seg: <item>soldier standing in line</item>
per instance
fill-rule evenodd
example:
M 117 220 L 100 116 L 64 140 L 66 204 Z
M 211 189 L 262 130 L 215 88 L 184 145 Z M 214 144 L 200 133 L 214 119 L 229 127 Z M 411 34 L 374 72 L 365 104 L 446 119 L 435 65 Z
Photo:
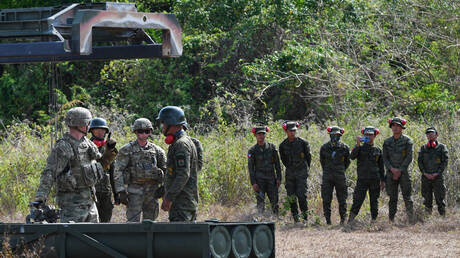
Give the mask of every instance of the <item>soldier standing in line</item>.
M 265 208 L 265 195 L 268 195 L 271 204 L 272 210 L 275 215 L 278 215 L 278 189 L 281 183 L 281 168 L 278 153 L 274 144 L 266 142 L 265 139 L 266 134 L 270 129 L 266 126 L 258 126 L 251 129 L 255 137 L 256 137 L 257 143 L 248 150 L 248 167 L 251 185 L 256 193 L 257 207 L 259 212 L 264 212 Z
M 100 219 L 100 222 L 110 222 L 114 205 L 112 196 L 116 196 L 114 186 L 114 181 L 113 177 L 114 167 L 113 163 L 119 150 L 115 149 L 116 141 L 110 137 L 106 141 L 106 136 L 109 132 L 106 120 L 98 117 L 91 120 L 89 130 L 93 136 L 89 139 L 98 147 L 99 152 L 104 156 L 99 160 L 104 170 L 103 178 L 95 185 L 97 201 L 96 203 Z
M 127 205 L 126 217 L 128 222 L 140 222 L 142 213 L 143 220 L 154 220 L 158 217 L 159 211 L 159 206 L 158 201 L 155 197 L 155 193 L 163 181 L 165 170 L 166 172 L 166 158 L 164 150 L 160 147 L 147 140 L 153 129 L 151 122 L 145 118 L 138 118 L 133 124 L 132 130 L 136 135 L 137 139 L 128 143 L 121 148 L 117 157 L 115 164 L 114 178 L 116 191 L 121 203 Z M 128 185 L 127 190 L 124 185 Z
M 406 209 L 406 212 L 410 223 L 414 223 L 413 200 L 412 202 L 411 195 L 412 191 L 411 180 L 409 172 L 409 166 L 412 161 L 413 149 L 413 140 L 402 133 L 405 128 L 406 120 L 397 117 L 388 120 L 389 125 L 394 135 L 385 140 L 383 146 L 383 157 L 385 165 L 387 171 L 386 176 L 386 185 L 387 193 L 390 197 L 389 202 L 389 218 L 392 223 L 397 211 L 398 194 L 399 186 L 400 186 Z
M 378 215 L 378 199 L 380 195 L 380 190 L 383 190 L 385 186 L 384 181 L 384 166 L 382 154 L 382 150 L 378 147 L 374 146 L 374 140 L 380 131 L 372 126 L 368 126 L 361 130 L 361 132 L 365 137 L 357 137 L 357 141 L 356 145 L 352 150 L 350 156 L 352 160 L 357 159 L 357 172 L 358 176 L 356 186 L 353 195 L 353 203 L 350 211 L 348 223 L 351 223 L 357 215 L 366 196 L 366 193 L 369 192 L 371 216 L 373 222 L 375 221 Z
M 286 168 L 285 179 L 285 185 L 288 197 L 290 198 L 291 210 L 292 215 L 295 222 L 300 222 L 299 218 L 297 200 L 304 220 L 306 223 L 308 218 L 307 193 L 308 188 L 307 181 L 311 161 L 311 156 L 309 143 L 305 139 L 296 136 L 297 129 L 301 126 L 298 122 L 288 121 L 282 124 L 282 126 L 288 137 L 279 145 L 279 151 L 281 160 Z
M 56 185 L 56 194 L 57 202 L 61 210 L 60 216 L 60 222 L 65 223 L 72 222 L 99 222 L 98 214 L 95 202 L 95 195 L 94 185 L 101 179 L 103 172 L 101 164 L 96 161 L 102 157 L 95 144 L 86 137 L 88 129 L 92 116 L 88 109 L 80 107 L 76 107 L 69 110 L 66 115 L 65 122 L 69 128 L 69 132 L 64 134 L 62 138 L 57 141 L 55 146 L 48 157 L 46 166 L 41 175 L 40 184 L 37 190 L 35 198 L 35 202 L 45 202 L 50 190 L 55 183 Z
M 185 115 L 183 110 L 176 106 L 166 106 L 160 110 L 157 120 L 161 123 L 162 133 L 166 136 L 165 141 L 169 145 L 167 157 L 167 171 L 165 181 L 165 193 L 161 207 L 165 211 L 169 211 L 169 219 L 171 222 L 182 221 L 196 221 L 198 202 L 198 162 L 197 151 L 195 145 L 182 127 L 187 125 Z
M 349 146 L 339 140 L 344 133 L 344 129 L 337 126 L 327 127 L 327 130 L 330 136 L 330 141 L 323 145 L 320 150 L 320 161 L 323 172 L 321 189 L 321 193 L 323 201 L 323 210 L 327 225 L 331 225 L 331 204 L 333 196 L 333 191 L 335 186 L 337 199 L 339 204 L 340 224 L 344 224 L 346 217 L 347 204 L 346 201 L 348 195 L 346 181 L 345 170 L 350 166 L 349 151 Z
M 446 192 L 446 189 L 444 184 L 443 175 L 448 163 L 448 150 L 445 145 L 437 141 L 438 133 L 434 127 L 428 127 L 425 132 L 428 140 L 427 144 L 421 146 L 418 156 L 418 165 L 422 174 L 421 183 L 421 190 L 424 201 L 425 209 L 428 215 L 432 213 L 433 192 L 438 207 L 438 211 L 441 216 L 445 216 L 445 205 L 444 200 Z

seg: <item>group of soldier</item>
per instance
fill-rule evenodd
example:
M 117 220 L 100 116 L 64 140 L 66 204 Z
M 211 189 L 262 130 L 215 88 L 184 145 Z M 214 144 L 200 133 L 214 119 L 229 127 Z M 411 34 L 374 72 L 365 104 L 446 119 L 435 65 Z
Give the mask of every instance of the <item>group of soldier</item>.
M 104 118 L 92 118 L 90 110 L 80 107 L 72 108 L 66 113 L 65 122 L 69 129 L 56 143 L 47 159 L 47 164 L 41 175 L 40 182 L 34 201 L 40 203 L 45 202 L 52 187 L 55 186 L 57 202 L 61 210 L 60 215 L 60 222 L 107 222 L 111 220 L 114 204 L 126 204 L 126 221 L 131 222 L 138 222 L 142 219 L 155 220 L 159 214 L 159 198 L 163 199 L 161 209 L 169 213 L 169 221 L 195 221 L 198 203 L 197 174 L 202 166 L 202 144 L 196 139 L 189 137 L 186 132 L 188 126 L 183 110 L 175 106 L 168 106 L 161 109 L 157 118 L 161 125 L 162 134 L 166 136 L 165 141 L 169 146 L 167 155 L 162 148 L 149 141 L 153 128 L 151 121 L 145 118 L 136 119 L 131 128 L 137 138 L 117 150 L 115 140 L 111 138 L 111 133 Z M 89 131 L 92 135 L 89 140 L 86 136 Z
M 413 140 L 403 133 L 406 123 L 404 119 L 396 117 L 388 121 L 393 135 L 385 140 L 382 149 L 374 145 L 374 140 L 380 132 L 377 128 L 370 126 L 365 127 L 361 131 L 362 136 L 356 137 L 356 144 L 350 152 L 349 146 L 340 140 L 345 130 L 337 126 L 333 126 L 326 128 L 331 139 L 320 148 L 320 161 L 322 169 L 322 178 L 321 193 L 324 216 L 327 224 L 331 224 L 331 204 L 333 197 L 333 191 L 335 187 L 339 207 L 340 223 L 345 224 L 347 216 L 347 199 L 348 191 L 345 172 L 352 160 L 357 159 L 357 180 L 353 195 L 353 203 L 348 216 L 348 223 L 352 224 L 359 211 L 368 192 L 369 194 L 371 217 L 373 223 L 378 217 L 378 199 L 382 190 L 386 189 L 389 199 L 389 220 L 393 223 L 397 210 L 398 192 L 400 187 L 405 205 L 409 223 L 415 223 L 413 203 L 411 196 L 412 192 L 412 186 L 409 169 L 413 154 Z M 294 121 L 287 121 L 281 124 L 288 137 L 279 145 L 279 156 L 275 145 L 264 140 L 270 129 L 266 126 L 255 126 L 252 131 L 258 142 L 248 150 L 248 166 L 250 182 L 256 194 L 258 211 L 263 212 L 265 207 L 265 195 L 270 201 L 273 213 L 278 215 L 278 189 L 281 184 L 282 175 L 281 171 L 280 158 L 285 167 L 285 186 L 294 222 L 300 222 L 301 217 L 306 223 L 308 216 L 307 193 L 307 182 L 312 158 L 309 143 L 302 138 L 295 135 L 300 124 Z M 440 216 L 445 216 L 445 204 L 444 200 L 446 191 L 443 180 L 443 175 L 448 163 L 448 151 L 445 145 L 437 141 L 438 133 L 434 127 L 429 127 L 425 131 L 428 142 L 420 148 L 418 155 L 418 166 L 422 175 L 422 184 L 421 188 L 425 209 L 429 215 L 432 211 L 434 194 Z M 298 210 L 299 205 L 301 216 Z
M 168 212 L 170 221 L 196 221 L 198 202 L 198 174 L 203 165 L 203 150 L 200 142 L 186 134 L 188 126 L 183 109 L 175 106 L 167 106 L 160 110 L 157 120 L 161 125 L 161 131 L 165 138 L 165 143 L 169 145 L 167 155 L 162 148 L 149 141 L 153 128 L 151 121 L 145 118 L 136 119 L 131 128 L 137 138 L 117 150 L 105 118 L 92 118 L 90 110 L 80 107 L 72 108 L 66 113 L 65 122 L 69 129 L 56 143 L 47 159 L 46 166 L 41 175 L 40 184 L 36 192 L 35 202 L 44 203 L 54 185 L 57 202 L 61 210 L 60 222 L 110 222 L 114 204 L 126 204 L 126 221 L 138 222 L 142 219 L 156 220 L 159 214 L 159 201 L 162 197 L 161 209 Z M 348 146 L 340 140 L 345 130 L 337 126 L 327 127 L 331 139 L 320 148 L 320 161 L 323 172 L 321 190 L 324 216 L 327 224 L 331 224 L 331 204 L 335 187 L 341 223 L 345 223 L 347 210 L 347 188 L 345 172 L 352 160 L 357 159 L 357 172 L 358 176 L 348 221 L 352 222 L 358 213 L 368 191 L 369 192 L 372 221 L 376 220 L 378 213 L 378 200 L 381 190 L 386 189 L 389 196 L 389 220 L 393 221 L 397 210 L 398 190 L 400 186 L 409 220 L 414 221 L 411 180 L 408 169 L 412 159 L 413 140 L 402 133 L 405 128 L 406 120 L 396 117 L 388 121 L 394 135 L 384 141 L 383 150 L 374 145 L 374 139 L 379 133 L 379 129 L 369 126 L 361 130 L 363 137 L 357 137 L 356 144 L 350 153 Z M 308 218 L 307 183 L 312 159 L 309 142 L 295 135 L 300 124 L 294 121 L 286 121 L 281 125 L 288 137 L 279 145 L 279 155 L 275 145 L 264 140 L 270 129 L 266 126 L 256 126 L 251 130 L 258 142 L 248 150 L 248 166 L 250 182 L 256 194 L 258 211 L 264 212 L 266 195 L 270 201 L 273 213 L 278 214 L 278 192 L 282 179 L 281 160 L 285 167 L 285 185 L 294 222 L 300 222 L 301 217 L 306 223 Z M 441 216 L 445 214 L 443 173 L 447 166 L 448 154 L 447 147 L 437 141 L 438 134 L 434 126 L 426 129 L 427 143 L 421 147 L 418 156 L 418 165 L 422 174 L 422 193 L 426 210 L 431 214 L 433 193 Z M 88 132 L 92 134 L 90 140 L 86 137 Z

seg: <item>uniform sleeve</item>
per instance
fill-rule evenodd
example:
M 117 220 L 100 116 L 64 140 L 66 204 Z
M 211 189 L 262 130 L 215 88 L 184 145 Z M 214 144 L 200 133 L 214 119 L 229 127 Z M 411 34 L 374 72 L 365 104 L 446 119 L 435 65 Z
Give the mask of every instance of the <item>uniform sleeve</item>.
M 350 163 L 350 154 L 349 147 L 345 145 L 344 163 L 345 169 L 345 170 L 349 167 Z
M 384 162 L 382 156 L 382 152 L 380 152 L 380 156 L 378 160 L 378 164 L 379 170 L 380 181 L 385 181 L 385 175 Z
M 157 158 L 157 167 L 162 170 L 164 175 L 166 175 L 167 172 L 166 157 L 165 151 L 160 147 L 157 147 L 156 160 Z
M 350 157 L 351 161 L 352 160 L 356 159 L 359 153 L 360 146 L 355 145 L 351 152 Z
M 287 167 L 289 165 L 288 162 L 288 157 L 283 148 L 282 149 L 283 144 L 282 142 L 279 146 L 279 154 L 282 162 L 285 167 Z
M 306 141 L 304 141 L 305 151 L 305 158 L 309 167 L 311 166 L 311 161 L 312 157 L 311 155 L 309 143 Z
M 280 162 L 280 158 L 279 157 L 278 152 L 275 145 L 273 145 L 274 164 L 275 166 L 276 176 L 277 180 L 280 180 L 281 182 L 282 175 Z
M 446 146 L 443 146 L 442 154 L 441 158 L 441 162 L 440 166 L 439 171 L 440 174 L 445 172 L 443 171 L 445 171 L 448 164 L 448 150 Z
M 403 171 L 408 171 L 408 168 L 411 162 L 412 162 L 413 156 L 413 143 L 412 139 L 408 139 L 406 146 L 406 156 L 405 156 L 400 169 Z
M 183 189 L 190 177 L 191 163 L 191 156 L 192 152 L 190 148 L 186 144 L 182 144 L 178 146 L 174 154 L 175 172 L 175 177 L 171 184 L 166 193 L 165 198 L 173 202 Z
M 252 185 L 256 184 L 255 171 L 255 160 L 254 162 L 255 156 L 251 149 L 248 152 L 248 169 L 250 180 L 251 185 Z
M 202 160 L 204 159 L 203 154 L 203 148 L 201 142 L 197 139 L 196 138 L 194 142 L 196 147 L 198 160 L 198 171 L 201 171 L 203 166 L 204 161 Z
M 124 173 L 125 173 L 128 166 L 130 160 L 129 149 L 126 147 L 122 147 L 119 152 L 116 159 L 115 163 L 114 174 L 114 180 L 115 190 L 117 193 L 125 190 Z
M 320 163 L 322 167 L 323 170 L 325 168 L 326 160 L 326 154 L 327 156 L 325 149 L 324 144 L 320 149 Z
M 417 160 L 419 169 L 422 174 L 426 172 L 423 161 L 423 145 L 418 152 L 418 156 Z
M 42 172 L 40 180 L 40 184 L 37 190 L 36 194 L 36 198 L 46 200 L 49 193 L 56 180 L 56 177 L 61 175 L 65 168 L 68 166 L 69 162 L 73 155 L 73 151 L 71 146 L 67 143 L 63 141 L 58 142 L 51 152 L 47 159 L 46 167 Z
M 390 170 L 392 167 L 389 156 L 388 143 L 386 142 L 384 142 L 383 147 L 383 158 L 384 164 L 387 170 Z

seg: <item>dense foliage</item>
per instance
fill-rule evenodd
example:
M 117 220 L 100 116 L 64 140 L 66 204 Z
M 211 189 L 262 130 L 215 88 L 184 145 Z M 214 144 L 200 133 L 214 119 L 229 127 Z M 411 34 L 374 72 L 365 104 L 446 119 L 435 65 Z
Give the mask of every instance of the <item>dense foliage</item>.
M 139 116 L 154 117 L 162 106 L 174 104 L 185 107 L 191 121 L 217 123 L 266 121 L 270 119 L 294 119 L 324 121 L 329 119 L 338 120 L 373 115 L 404 114 L 430 121 L 436 117 L 447 118 L 458 111 L 460 95 L 459 78 L 460 39 L 459 7 L 456 0 L 404 0 L 400 1 L 386 0 L 321 0 L 194 0 L 172 1 L 143 0 L 136 2 L 140 11 L 168 11 L 176 14 L 183 29 L 184 54 L 181 58 L 100 62 L 68 62 L 59 64 L 58 96 L 57 101 L 63 112 L 72 102 L 122 110 Z M 49 83 L 51 79 L 50 63 L 24 65 L 0 65 L 0 119 L 8 124 L 15 119 L 27 119 L 44 124 L 49 117 Z M 0 8 L 12 8 L 57 5 L 64 1 L 13 0 L 0 2 Z

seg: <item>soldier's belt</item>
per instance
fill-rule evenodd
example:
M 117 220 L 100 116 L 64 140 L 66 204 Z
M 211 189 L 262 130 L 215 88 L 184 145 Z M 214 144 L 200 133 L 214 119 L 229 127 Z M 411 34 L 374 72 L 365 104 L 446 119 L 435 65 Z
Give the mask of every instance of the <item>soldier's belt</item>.
M 133 180 L 133 183 L 136 184 L 158 184 L 158 181 L 150 178 L 140 178 L 142 179 L 137 179 Z

